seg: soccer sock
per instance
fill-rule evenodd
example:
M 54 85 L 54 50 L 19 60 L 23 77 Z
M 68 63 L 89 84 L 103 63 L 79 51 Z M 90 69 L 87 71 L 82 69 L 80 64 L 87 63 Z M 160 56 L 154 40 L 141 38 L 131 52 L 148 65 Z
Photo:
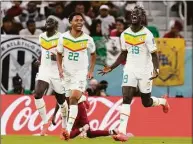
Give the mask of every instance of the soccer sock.
M 114 131 L 116 130 L 109 130 L 109 135 L 115 135 L 118 134 Z
M 109 136 L 110 134 L 108 130 L 97 130 L 93 131 L 89 130 L 87 132 L 87 137 L 92 138 L 103 136 Z
M 67 122 L 68 110 L 68 106 L 66 100 L 62 105 L 58 105 L 60 106 L 61 115 L 62 119 L 62 128 L 66 128 L 67 126 Z
M 80 134 L 81 132 L 78 128 L 77 129 L 73 129 L 70 133 L 70 138 L 74 138 Z
M 86 101 L 86 96 L 84 95 L 82 95 L 78 101 L 78 103 L 80 103 L 84 101 Z
M 153 101 L 152 107 L 153 106 L 165 105 L 166 104 L 166 100 L 163 98 L 152 97 L 154 96 L 151 97 Z
M 46 108 L 45 103 L 43 99 L 43 98 L 39 99 L 35 99 L 35 102 L 36 108 L 39 112 L 40 115 L 42 119 L 44 124 L 48 123 L 48 121 L 46 113 Z
M 127 125 L 130 114 L 130 104 L 122 104 L 120 112 L 120 121 L 119 132 L 123 133 L 124 134 L 128 133 L 126 132 L 127 128 Z
M 70 133 L 76 118 L 78 113 L 78 105 L 70 105 L 69 117 L 68 120 L 67 127 L 67 131 Z

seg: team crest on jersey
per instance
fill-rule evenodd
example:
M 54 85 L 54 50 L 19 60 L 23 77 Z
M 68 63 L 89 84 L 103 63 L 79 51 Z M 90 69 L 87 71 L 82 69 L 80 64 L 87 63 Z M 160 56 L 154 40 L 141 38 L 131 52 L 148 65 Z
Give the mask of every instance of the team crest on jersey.
M 139 38 L 141 42 L 142 40 L 143 42 L 143 37 L 142 36 Z
M 32 65 L 32 62 L 37 59 L 41 52 L 40 45 L 32 41 L 19 37 L 10 38 L 6 36 L 1 36 L 2 41 L 1 44 L 1 67 L 2 71 L 1 76 L 2 77 L 1 82 L 1 88 L 4 93 L 8 92 L 6 91 L 12 89 L 12 78 L 18 74 L 22 78 L 24 89 L 34 90 L 35 81 L 35 77 L 38 69 L 34 69 Z
M 52 43 L 52 46 L 56 45 L 56 42 L 54 40 Z
M 84 43 L 80 43 L 80 45 L 83 49 L 85 47 Z

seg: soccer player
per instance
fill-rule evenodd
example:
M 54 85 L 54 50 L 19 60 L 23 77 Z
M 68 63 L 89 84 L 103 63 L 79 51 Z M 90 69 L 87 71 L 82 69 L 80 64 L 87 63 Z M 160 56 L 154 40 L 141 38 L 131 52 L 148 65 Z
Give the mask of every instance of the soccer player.
M 41 48 L 41 57 L 38 75 L 37 76 L 37 83 L 35 89 L 35 96 L 34 94 L 35 100 L 35 105 L 43 121 L 43 128 L 40 134 L 43 137 L 46 133 L 48 128 L 51 123 L 48 119 L 46 113 L 46 108 L 43 96 L 46 90 L 47 90 L 50 84 L 56 94 L 56 98 L 63 112 L 65 110 L 64 108 L 65 92 L 64 87 L 59 76 L 59 72 L 57 67 L 56 56 L 56 49 L 58 42 L 58 41 L 60 34 L 61 33 L 57 32 L 58 23 L 55 19 L 51 18 L 47 18 L 45 26 L 46 30 L 47 31 L 39 35 L 39 41 Z
M 115 63 L 110 66 L 104 67 L 103 70 L 99 70 L 99 74 L 103 75 L 110 72 L 118 66 L 124 61 L 126 60 L 126 65 L 125 63 L 124 69 L 122 85 L 123 103 L 121 107 L 120 116 L 120 120 L 119 133 L 113 137 L 115 140 L 122 141 L 127 141 L 128 137 L 126 134 L 127 125 L 130 114 L 130 105 L 135 92 L 138 85 L 140 91 L 143 107 L 163 106 L 163 112 L 166 113 L 169 111 L 169 106 L 165 96 L 162 98 L 158 98 L 151 96 L 152 84 L 152 80 L 158 76 L 159 72 L 159 63 L 157 53 L 156 51 L 157 49 L 152 33 L 145 27 L 141 23 L 144 17 L 146 16 L 145 11 L 142 7 L 136 6 L 132 12 L 132 22 L 131 26 L 124 31 L 121 35 L 121 42 L 122 52 L 118 58 Z
M 87 79 L 91 79 L 93 77 L 93 73 L 96 59 L 95 46 L 93 39 L 88 35 L 82 32 L 82 28 L 84 23 L 82 14 L 80 13 L 72 13 L 69 17 L 69 22 L 71 25 L 71 30 L 68 31 L 64 33 L 60 36 L 59 43 L 57 49 L 57 56 L 58 68 L 60 76 L 60 77 L 64 79 L 64 83 L 66 91 L 70 91 L 69 98 L 70 109 L 69 112 L 69 116 L 66 129 L 64 132 L 66 141 L 70 138 L 70 134 L 74 123 L 78 113 L 78 100 L 81 98 L 82 94 L 85 90 Z M 88 68 L 89 64 L 88 57 L 88 51 L 90 54 L 90 67 L 88 71 Z M 62 55 L 63 53 L 64 57 L 62 59 Z M 62 67 L 62 63 L 63 61 L 63 65 Z
M 86 96 L 82 95 L 78 102 L 78 114 L 75 121 L 71 132 L 70 133 L 70 139 L 77 137 L 79 134 L 81 137 L 96 138 L 94 137 L 106 136 L 115 135 L 117 134 L 117 130 L 91 130 L 89 125 L 89 121 L 87 115 L 86 109 L 89 109 L 89 105 L 90 106 L 87 100 Z M 55 125 L 55 117 L 59 108 L 58 104 L 56 104 L 55 110 L 53 115 L 52 120 L 53 125 Z M 61 135 L 61 139 L 64 139 L 63 135 L 62 137 Z

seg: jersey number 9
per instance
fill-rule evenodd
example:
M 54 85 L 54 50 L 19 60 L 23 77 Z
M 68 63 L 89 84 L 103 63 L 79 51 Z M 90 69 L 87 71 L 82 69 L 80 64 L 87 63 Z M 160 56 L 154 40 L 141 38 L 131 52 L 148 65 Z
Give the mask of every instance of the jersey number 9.
M 139 54 L 139 47 L 137 46 L 132 46 L 132 54 Z
M 73 53 L 74 52 L 69 52 L 68 58 L 69 60 L 78 61 L 79 55 L 80 54 L 75 52 Z

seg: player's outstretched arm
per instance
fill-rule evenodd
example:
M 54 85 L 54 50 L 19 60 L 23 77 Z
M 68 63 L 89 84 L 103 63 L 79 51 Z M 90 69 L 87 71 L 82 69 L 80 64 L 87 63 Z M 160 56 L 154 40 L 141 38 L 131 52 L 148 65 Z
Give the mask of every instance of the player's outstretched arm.
M 112 65 L 108 67 L 109 66 L 105 66 L 102 70 L 97 70 L 100 72 L 97 74 L 102 74 L 103 75 L 109 72 L 110 72 L 118 66 L 124 61 L 125 61 L 127 57 L 127 53 L 129 52 L 125 51 L 122 51 L 118 58 L 116 60 Z
M 115 68 L 121 64 L 122 62 L 126 61 L 127 55 L 128 52 L 126 51 L 122 51 L 121 53 L 115 62 L 115 63 L 110 66 L 111 70 L 115 69 Z
M 90 66 L 89 71 L 87 77 L 88 79 L 92 79 L 93 78 L 93 74 L 96 61 L 96 52 L 92 53 L 91 52 L 90 61 Z
M 154 70 L 153 77 L 150 78 L 150 80 L 157 78 L 159 73 L 159 61 L 157 53 L 157 51 L 156 51 L 152 53 L 151 52 L 153 65 L 154 66 Z

